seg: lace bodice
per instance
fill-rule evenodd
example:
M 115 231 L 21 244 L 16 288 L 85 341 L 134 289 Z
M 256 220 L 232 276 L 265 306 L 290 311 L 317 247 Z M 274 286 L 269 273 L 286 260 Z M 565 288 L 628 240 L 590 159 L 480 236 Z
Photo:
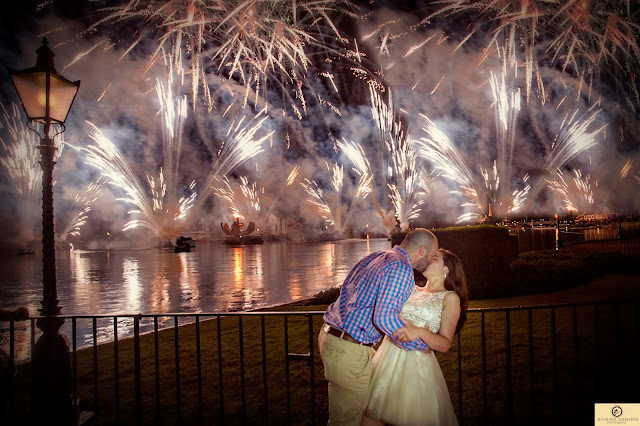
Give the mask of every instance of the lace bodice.
M 403 307 L 401 313 L 402 317 L 410 321 L 417 326 L 424 327 L 427 323 L 430 331 L 436 334 L 439 330 L 441 321 L 442 305 L 443 298 L 449 292 L 445 291 L 435 293 L 419 290 L 416 285 L 411 295 Z

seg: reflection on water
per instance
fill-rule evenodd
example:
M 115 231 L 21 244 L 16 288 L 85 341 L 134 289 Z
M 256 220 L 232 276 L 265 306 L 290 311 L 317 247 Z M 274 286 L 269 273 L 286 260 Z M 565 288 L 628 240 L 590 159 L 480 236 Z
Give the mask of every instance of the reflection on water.
M 387 249 L 391 244 L 385 239 L 375 239 L 319 243 L 267 243 L 257 246 L 232 247 L 219 243 L 200 243 L 194 252 L 176 254 L 164 249 L 108 251 L 56 251 L 56 269 L 58 294 L 63 315 L 120 315 L 218 312 L 248 310 L 290 302 L 308 297 L 340 284 L 357 261 L 372 251 Z M 42 262 L 40 254 L 26 256 L 11 256 L 0 258 L 0 303 L 6 310 L 26 306 L 32 315 L 37 315 L 42 297 Z M 113 317 L 97 319 L 96 335 L 99 343 L 111 340 L 116 332 L 119 338 L 131 335 L 133 318 L 120 318 L 115 329 Z M 18 359 L 26 359 L 30 345 L 30 328 L 28 323 L 16 323 Z M 77 319 L 78 338 L 76 342 L 79 347 L 92 343 L 92 321 L 88 319 Z M 8 349 L 8 323 L 0 323 L 1 346 Z M 173 317 L 158 317 L 159 327 L 173 326 Z M 153 330 L 153 322 L 145 319 L 141 323 L 141 331 Z M 66 321 L 61 330 L 71 339 L 71 321 Z
M 518 229 L 509 231 L 518 237 L 519 252 L 522 253 L 527 251 L 536 250 L 558 249 L 561 244 L 566 244 L 596 240 L 611 239 L 617 239 L 621 232 L 635 232 L 636 228 L 635 224 L 631 224 L 623 222 L 620 227 L 616 224 L 579 228 L 561 227 Z
M 126 305 L 123 310 L 129 312 L 134 311 L 140 297 L 141 289 L 139 273 L 138 259 L 128 256 L 124 258 L 122 267 L 123 271 L 124 288 L 126 296 Z

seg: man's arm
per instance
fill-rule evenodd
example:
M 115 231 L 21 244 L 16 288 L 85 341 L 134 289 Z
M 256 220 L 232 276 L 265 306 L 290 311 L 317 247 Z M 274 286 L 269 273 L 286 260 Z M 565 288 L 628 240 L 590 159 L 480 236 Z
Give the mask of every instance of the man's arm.
M 407 286 L 414 284 L 413 271 L 402 267 L 390 267 L 384 272 L 379 284 L 378 295 L 374 309 L 373 320 L 374 325 L 385 334 L 395 341 L 398 346 L 408 350 L 425 350 L 429 348 L 421 339 L 407 342 L 398 342 L 393 336 L 400 330 L 405 327 L 405 323 L 401 320 L 400 313 L 402 308 L 408 297 L 405 295 Z

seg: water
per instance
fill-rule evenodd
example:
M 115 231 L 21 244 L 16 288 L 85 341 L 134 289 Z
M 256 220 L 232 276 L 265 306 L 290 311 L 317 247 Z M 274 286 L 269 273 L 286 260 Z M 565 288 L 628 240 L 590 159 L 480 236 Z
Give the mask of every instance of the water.
M 588 227 L 571 227 L 565 226 L 544 228 L 512 229 L 509 231 L 518 237 L 519 253 L 534 250 L 545 250 L 557 248 L 558 238 L 562 239 L 562 244 L 567 244 L 598 240 L 616 239 L 620 237 L 620 232 L 626 236 L 637 235 L 640 230 L 640 225 L 636 222 L 623 222 L 620 224 L 614 223 Z
M 390 248 L 390 241 L 380 239 L 314 243 L 292 242 L 266 243 L 254 246 L 233 247 L 217 242 L 199 243 L 194 252 L 176 254 L 171 249 L 81 251 L 56 251 L 56 269 L 58 296 L 64 315 L 204 313 L 249 310 L 300 300 L 341 284 L 355 263 L 370 252 Z M 42 297 L 42 260 L 40 254 L 0 257 L 0 301 L 5 310 L 25 306 L 32 315 L 37 315 Z M 16 323 L 16 350 L 18 359 L 28 359 L 30 333 L 28 323 Z M 98 342 L 110 341 L 114 334 L 113 319 L 100 319 L 98 323 Z M 91 320 L 78 320 L 78 347 L 91 344 Z M 118 321 L 118 338 L 131 335 L 133 322 L 130 318 Z M 8 323 L 3 323 L 1 348 L 7 350 Z M 66 321 L 61 331 L 71 337 L 71 321 Z M 147 331 L 153 329 L 150 321 L 144 320 L 140 330 Z M 161 320 L 161 326 L 173 325 L 171 317 Z

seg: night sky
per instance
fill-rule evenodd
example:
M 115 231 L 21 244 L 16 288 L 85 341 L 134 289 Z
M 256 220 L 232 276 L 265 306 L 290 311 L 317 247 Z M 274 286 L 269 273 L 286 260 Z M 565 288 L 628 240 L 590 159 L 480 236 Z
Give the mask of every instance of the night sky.
M 279 188 L 284 187 L 273 206 L 273 215 L 287 217 L 311 228 L 322 222 L 320 213 L 298 182 L 308 178 L 330 195 L 330 168 L 337 163 L 344 166 L 345 180 L 342 201 L 346 210 L 355 191 L 356 176 L 348 158 L 336 149 L 336 141 L 345 140 L 360 144 L 372 165 L 377 193 L 386 215 L 393 212 L 383 173 L 367 81 L 373 79 L 384 89 L 383 100 L 391 93 L 402 131 L 420 139 L 425 115 L 453 142 L 477 183 L 482 183 L 481 169 L 490 170 L 497 155 L 495 107 L 489 82 L 490 72 L 501 73 L 502 61 L 493 49 L 482 59 L 495 29 L 487 14 L 470 11 L 432 17 L 427 24 L 420 21 L 438 9 L 417 5 L 425 2 L 362 1 L 356 16 L 331 16 L 349 45 L 339 44 L 330 32 L 322 42 L 353 52 L 355 39 L 363 56 L 359 63 L 309 47 L 310 66 L 299 78 L 307 109 L 299 120 L 291 103 L 302 108 L 290 82 L 278 88 L 273 81 L 287 81 L 278 70 L 272 71 L 276 79 L 267 83 L 268 118 L 258 134 L 274 133 L 264 144 L 264 151 L 240 166 L 229 178 L 233 186 L 243 175 L 265 191 L 259 195 L 264 212 L 272 203 Z M 121 150 L 144 187 L 147 174 L 156 175 L 163 164 L 161 123 L 155 86 L 158 80 L 167 81 L 168 68 L 160 58 L 151 66 L 149 60 L 164 30 L 155 22 L 130 19 L 89 28 L 111 12 L 98 10 L 127 2 L 111 1 L 48 1 L 4 2 L 0 9 L 1 104 L 10 112 L 12 102 L 19 102 L 5 67 L 20 69 L 35 65 L 35 51 L 44 35 L 49 39 L 58 71 L 72 80 L 83 81 L 66 124 L 65 142 L 78 148 L 92 144 L 90 121 Z M 583 81 L 592 81 L 593 90 L 589 97 L 576 75 L 590 68 L 568 66 L 563 74 L 561 55 L 554 62 L 551 47 L 563 24 L 559 17 L 550 23 L 558 28 L 540 28 L 534 54 L 536 71 L 544 83 L 544 96 L 534 78 L 528 102 L 526 98 L 525 39 L 517 40 L 518 74 L 510 77 L 511 87 L 521 90 L 521 108 L 515 128 L 513 160 L 510 176 L 501 176 L 502 184 L 521 189 L 526 174 L 531 185 L 540 189 L 536 198 L 525 201 L 526 209 L 508 215 L 514 218 L 568 214 L 560 195 L 540 183 L 555 176 L 544 170 L 545 160 L 567 114 L 587 115 L 590 107 L 600 110 L 589 130 L 605 127 L 596 137 L 597 144 L 576 156 L 561 169 L 569 183 L 579 169 L 583 178 L 589 177 L 594 202 L 586 208 L 595 211 L 612 211 L 627 215 L 640 213 L 640 151 L 638 147 L 638 121 L 640 108 L 632 79 L 640 65 L 632 48 L 628 57 L 615 50 L 620 66 L 610 58 L 600 59 L 599 67 L 592 66 Z M 186 75 L 183 84 L 174 84 L 174 93 L 187 97 L 188 111 L 181 150 L 177 194 L 188 196 L 193 179 L 199 194 L 234 116 L 257 113 L 254 97 L 241 109 L 245 85 L 216 71 L 218 64 L 203 63 L 213 105 L 210 113 L 201 83 L 194 103 L 190 74 Z M 122 189 L 104 184 L 81 231 L 82 240 L 99 242 L 108 231 L 125 245 L 149 236 L 145 230 L 120 231 L 132 217 L 126 213 L 133 208 L 118 200 Z M 56 166 L 54 192 L 56 221 L 63 219 L 77 193 L 101 175 L 99 171 L 86 164 L 84 154 L 66 146 Z M 434 179 L 414 225 L 435 226 L 450 224 L 474 208 L 460 206 L 468 200 L 459 194 L 459 185 L 441 175 Z M 11 219 L 24 215 L 5 168 L 0 169 L 0 221 L 4 226 L 3 238 L 9 241 L 26 238 Z M 200 207 L 191 222 L 205 224 L 214 228 L 233 219 L 226 203 L 212 194 Z M 350 227 L 358 231 L 369 225 L 384 232 L 382 221 L 369 197 L 352 211 Z M 293 166 L 301 167 L 297 184 L 282 187 Z M 182 64 L 188 71 L 192 52 L 183 43 Z M 206 35 L 209 50 L 225 37 Z M 591 2 L 592 8 L 584 19 L 597 17 L 599 2 Z M 631 22 L 638 22 L 635 10 L 619 12 Z M 5 145 L 14 142 L 4 127 L 0 132 Z M 622 167 L 631 159 L 631 169 L 625 178 L 621 178 Z M 435 166 L 422 158 L 419 166 L 430 172 Z M 124 54 L 132 42 L 142 36 L 139 46 Z M 597 46 L 592 39 L 583 38 L 584 46 Z M 333 74 L 336 91 L 323 71 Z M 354 66 L 364 70 L 360 75 L 353 72 Z

